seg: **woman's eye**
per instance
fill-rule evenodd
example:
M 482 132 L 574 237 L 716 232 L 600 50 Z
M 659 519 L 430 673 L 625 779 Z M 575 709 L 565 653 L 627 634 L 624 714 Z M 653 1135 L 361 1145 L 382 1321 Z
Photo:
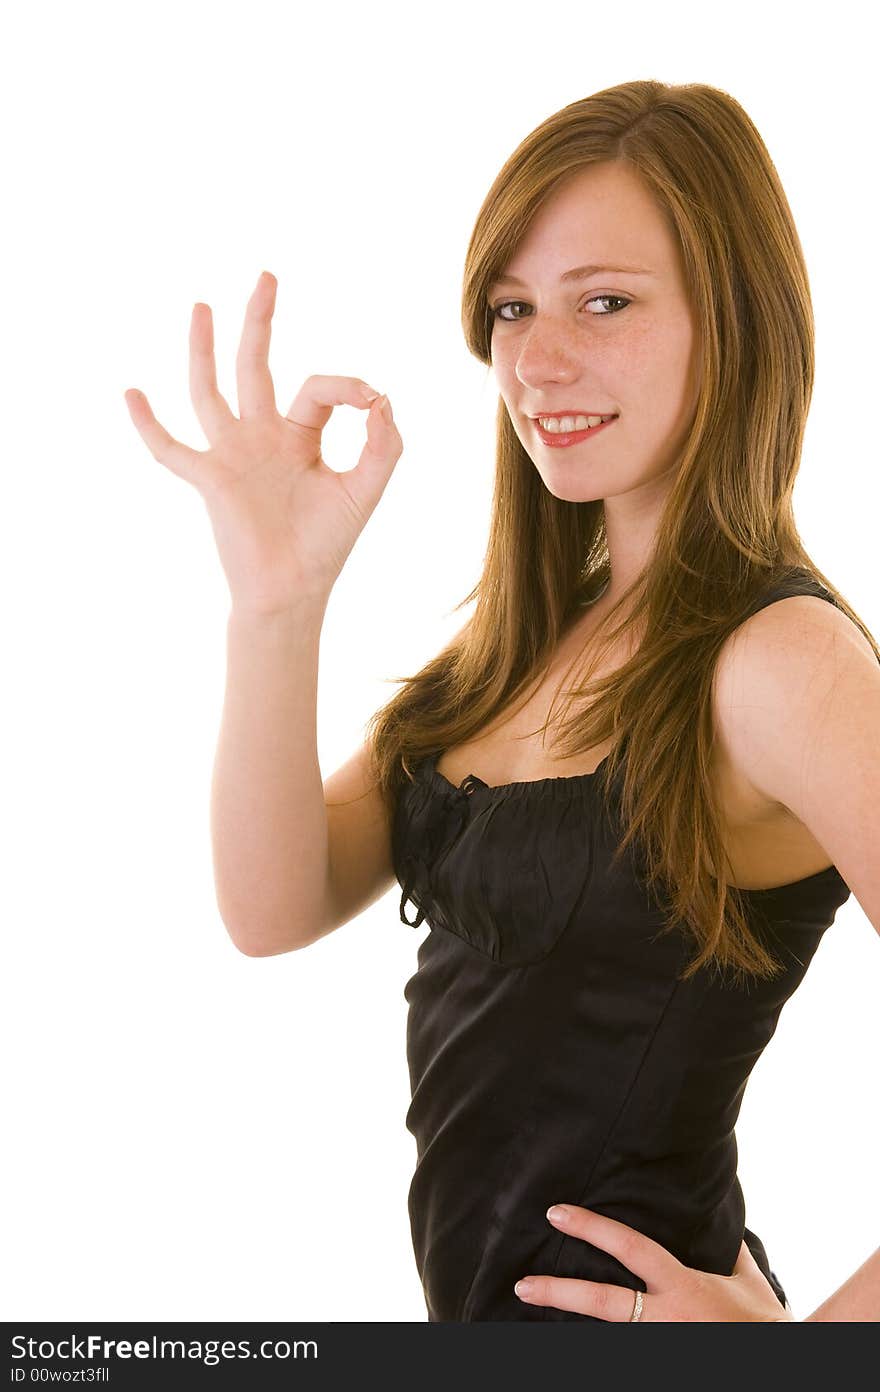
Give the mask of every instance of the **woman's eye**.
M 620 312 L 621 308 L 625 307 L 631 302 L 623 297 L 611 294 L 605 294 L 590 297 L 585 303 L 589 304 L 601 301 L 617 301 L 618 309 L 607 309 L 597 313 L 593 313 L 593 317 L 602 317 Z M 523 306 L 527 302 L 519 301 L 505 301 L 494 307 L 491 311 L 493 318 L 505 322 L 515 322 L 523 316 L 518 315 L 511 317 L 502 314 L 501 311 L 516 306 Z

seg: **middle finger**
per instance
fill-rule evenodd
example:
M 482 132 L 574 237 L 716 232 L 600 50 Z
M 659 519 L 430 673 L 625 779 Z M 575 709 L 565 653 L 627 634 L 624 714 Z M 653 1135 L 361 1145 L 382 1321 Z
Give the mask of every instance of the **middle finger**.
M 268 354 L 271 335 L 271 321 L 275 305 L 277 281 L 269 272 L 263 272 L 248 303 L 236 364 L 239 413 L 241 417 L 268 413 L 276 410 L 274 387 L 268 365 Z

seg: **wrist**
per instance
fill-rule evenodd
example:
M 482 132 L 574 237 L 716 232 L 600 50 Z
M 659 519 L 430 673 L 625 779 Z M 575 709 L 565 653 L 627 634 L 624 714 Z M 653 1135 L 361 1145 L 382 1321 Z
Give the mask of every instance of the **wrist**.
M 300 627 L 305 623 L 323 621 L 329 595 L 316 594 L 299 597 L 288 604 L 271 609 L 237 603 L 233 603 L 228 614 L 228 625 L 233 628 L 273 631 Z

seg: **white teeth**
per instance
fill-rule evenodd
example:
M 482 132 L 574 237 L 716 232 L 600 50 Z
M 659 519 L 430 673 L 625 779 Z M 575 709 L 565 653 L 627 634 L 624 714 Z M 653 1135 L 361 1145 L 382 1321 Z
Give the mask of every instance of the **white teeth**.
M 568 416 L 560 418 L 538 417 L 541 426 L 549 433 L 567 433 L 579 430 L 591 429 L 600 424 L 614 418 L 611 416 Z

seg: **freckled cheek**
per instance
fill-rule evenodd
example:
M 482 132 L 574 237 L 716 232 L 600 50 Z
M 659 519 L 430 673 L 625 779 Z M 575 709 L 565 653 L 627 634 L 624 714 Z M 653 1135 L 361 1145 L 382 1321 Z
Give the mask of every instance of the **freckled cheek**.
M 638 336 L 625 345 L 619 345 L 620 350 L 609 364 L 613 374 L 608 381 L 620 381 L 620 398 L 654 402 L 659 416 L 674 416 L 687 406 L 691 391 L 689 368 L 693 372 L 689 335 L 679 335 L 673 332 L 665 334 L 655 333 Z

